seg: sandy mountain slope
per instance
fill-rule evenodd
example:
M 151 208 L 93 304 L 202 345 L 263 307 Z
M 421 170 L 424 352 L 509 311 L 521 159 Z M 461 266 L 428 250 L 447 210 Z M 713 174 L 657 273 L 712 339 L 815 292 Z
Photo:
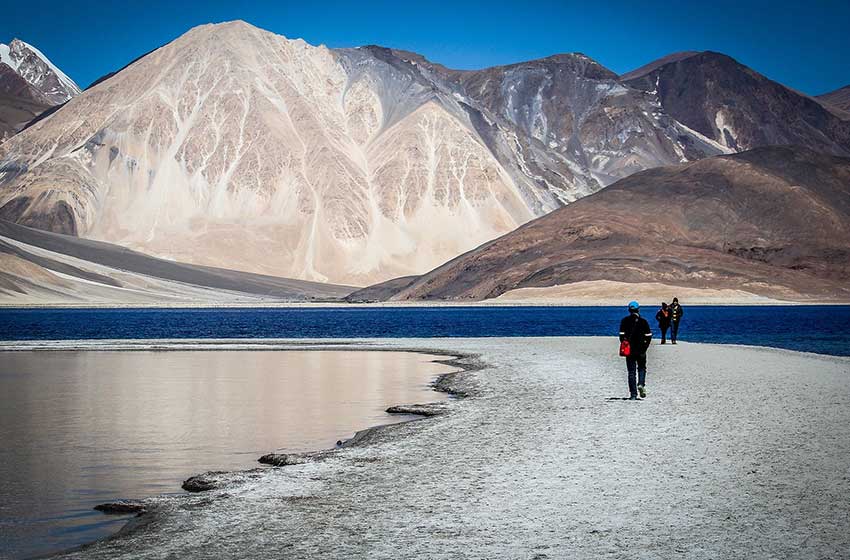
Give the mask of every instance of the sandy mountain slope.
M 650 95 L 617 84 L 616 76 L 582 55 L 563 55 L 521 65 L 478 72 L 456 72 L 434 65 L 415 55 L 376 47 L 331 50 L 266 32 L 241 22 L 198 27 L 108 77 L 0 147 L 0 218 L 35 227 L 123 245 L 168 259 L 296 278 L 360 285 L 422 272 L 534 218 L 591 193 L 619 177 L 647 167 L 694 159 L 728 150 L 673 121 Z
M 804 148 L 766 147 L 739 154 L 709 158 L 698 162 L 649 170 L 628 177 L 599 192 L 552 213 L 446 263 L 395 294 L 391 299 L 484 299 L 522 288 L 541 288 L 602 280 L 728 290 L 781 299 L 850 300 L 850 159 L 824 155 Z
M 824 107 L 816 100 L 773 81 L 727 56 L 712 52 L 702 52 L 679 58 L 674 57 L 662 64 L 649 65 L 650 70 L 625 81 L 626 85 L 656 94 L 662 108 L 674 119 L 705 136 L 735 151 L 742 151 L 766 145 L 799 145 L 837 155 L 850 155 L 850 124 Z
M 351 287 L 273 277 L 162 260 L 114 245 L 29 228 L 0 220 L 0 304 L 24 305 L 35 304 L 76 304 L 93 303 L 116 304 L 214 304 L 294 302 L 339 299 L 354 291 Z

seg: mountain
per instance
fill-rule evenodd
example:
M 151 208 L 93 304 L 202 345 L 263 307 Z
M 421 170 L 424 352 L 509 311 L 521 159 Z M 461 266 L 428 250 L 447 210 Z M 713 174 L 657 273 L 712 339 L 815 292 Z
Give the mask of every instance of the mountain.
M 850 123 L 829 111 L 817 101 L 771 80 L 725 55 L 712 52 L 701 52 L 696 54 L 686 53 L 648 65 L 645 69 L 624 75 L 624 84 L 656 95 L 661 107 L 674 119 L 705 136 L 735 151 L 742 151 L 769 145 L 800 145 L 836 155 L 850 155 Z
M 817 99 L 841 110 L 850 113 L 850 84 L 835 91 L 818 96 Z
M 65 102 L 81 92 L 76 84 L 47 59 L 39 50 L 15 38 L 9 45 L 0 44 L 0 143 L 6 140 L 47 109 Z
M 415 64 L 435 83 L 448 87 L 454 94 L 504 128 L 515 130 L 518 137 L 549 154 L 556 164 L 565 165 L 577 175 L 587 177 L 585 185 L 606 185 L 633 172 L 657 166 L 692 160 L 729 151 L 723 147 L 686 128 L 664 113 L 653 95 L 622 85 L 616 74 L 581 53 L 561 54 L 527 62 L 472 71 L 450 70 L 412 53 L 371 47 L 378 55 Z M 536 173 L 545 173 L 552 163 L 534 169 Z M 556 184 L 566 179 L 556 175 L 550 179 Z M 573 201 L 575 196 L 567 196 L 565 202 Z M 590 194 L 591 190 L 585 189 L 580 194 Z
M 632 175 L 592 195 L 531 222 L 510 233 L 450 261 L 397 291 L 391 299 L 458 300 L 493 298 L 511 291 L 530 287 L 568 294 L 570 285 L 598 282 L 628 283 L 636 289 L 651 283 L 706 289 L 730 290 L 781 299 L 802 300 L 811 298 L 850 301 L 850 159 L 826 155 L 798 147 L 767 147 L 732 155 L 717 156 L 692 163 L 654 169 Z
M 0 218 L 43 229 L 119 244 L 163 258 L 287 277 L 359 285 L 422 272 L 635 171 L 730 151 L 668 116 L 652 94 L 621 85 L 615 75 L 581 54 L 565 55 L 481 71 L 454 71 L 431 63 L 418 55 L 377 47 L 331 50 L 266 32 L 240 21 L 197 27 L 101 81 L 0 147 Z
M 29 228 L 0 220 L 0 304 L 77 304 L 204 303 L 216 305 L 338 300 L 354 290 L 350 287 L 273 277 L 215 268 L 189 265 L 155 258 L 114 245 Z
M 13 39 L 9 45 L 0 44 L 0 63 L 4 64 L 10 68 L 34 88 L 43 94 L 51 105 L 57 105 L 66 102 L 81 92 L 79 87 L 38 49 L 18 39 Z

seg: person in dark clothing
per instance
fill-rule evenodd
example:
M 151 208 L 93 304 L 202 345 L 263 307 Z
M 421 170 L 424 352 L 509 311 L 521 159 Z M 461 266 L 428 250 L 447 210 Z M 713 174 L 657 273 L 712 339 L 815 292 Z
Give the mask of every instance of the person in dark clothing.
M 670 327 L 671 321 L 671 316 L 669 308 L 666 302 L 662 302 L 660 310 L 656 314 L 655 318 L 661 331 L 661 344 L 666 344 L 667 332 Z
M 628 306 L 629 315 L 621 320 L 619 334 L 620 343 L 629 340 L 630 354 L 625 358 L 628 372 L 628 382 L 630 395 L 629 400 L 637 400 L 638 393 L 642 399 L 646 397 L 645 385 L 646 369 L 646 354 L 651 342 L 652 333 L 648 322 L 640 316 L 638 301 L 631 301 Z
M 678 299 L 674 297 L 672 303 L 669 307 L 670 311 L 671 327 L 671 344 L 677 344 L 677 340 L 679 325 L 684 313 L 682 308 L 679 303 Z

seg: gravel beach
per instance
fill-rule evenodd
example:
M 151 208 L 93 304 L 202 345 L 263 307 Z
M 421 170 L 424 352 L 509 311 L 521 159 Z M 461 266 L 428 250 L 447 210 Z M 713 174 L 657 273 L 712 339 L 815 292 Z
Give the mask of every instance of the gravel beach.
M 847 558 L 850 541 L 850 359 L 761 348 L 691 344 L 651 347 L 646 399 L 638 402 L 609 399 L 627 396 L 624 362 L 616 356 L 615 338 L 494 338 L 367 341 L 370 347 L 425 350 L 438 354 L 461 354 L 469 369 L 443 381 L 469 397 L 450 401 L 445 414 L 365 432 L 356 443 L 300 464 L 219 476 L 224 485 L 204 493 L 148 499 L 146 512 L 116 537 L 64 555 L 68 558 L 245 558 L 249 557 L 324 558 L 396 558 L 400 556 L 436 558 Z

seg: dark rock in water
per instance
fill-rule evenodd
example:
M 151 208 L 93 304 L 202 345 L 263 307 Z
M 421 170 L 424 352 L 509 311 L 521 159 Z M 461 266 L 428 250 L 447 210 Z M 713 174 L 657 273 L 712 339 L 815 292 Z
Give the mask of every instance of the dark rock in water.
M 144 506 L 141 502 L 128 500 L 121 500 L 97 505 L 92 509 L 108 514 L 119 514 L 142 513 L 146 511 Z
M 193 476 L 183 482 L 182 487 L 185 490 L 189 492 L 201 492 L 214 489 L 220 486 L 221 481 L 219 475 L 228 474 L 222 471 L 213 471 Z
M 304 456 L 296 454 L 282 454 L 270 453 L 259 458 L 259 463 L 275 466 L 283 466 L 307 463 L 307 460 Z
M 429 403 L 427 404 L 422 404 L 400 405 L 392 406 L 385 410 L 387 413 L 396 414 L 408 414 L 425 416 L 429 417 L 444 414 L 447 410 L 445 403 Z

